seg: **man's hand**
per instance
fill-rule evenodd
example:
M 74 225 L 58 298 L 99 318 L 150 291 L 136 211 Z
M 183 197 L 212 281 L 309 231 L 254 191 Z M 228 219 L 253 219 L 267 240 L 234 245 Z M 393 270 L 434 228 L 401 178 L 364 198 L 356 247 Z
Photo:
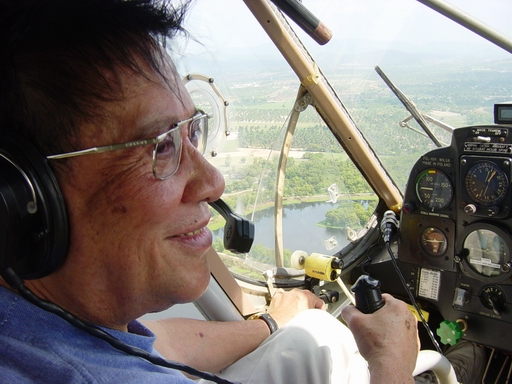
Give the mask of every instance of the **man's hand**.
M 286 292 L 280 288 L 274 296 L 268 308 L 267 312 L 273 317 L 280 327 L 284 325 L 299 313 L 307 309 L 316 308 L 324 310 L 325 306 L 324 302 L 318 297 L 310 291 L 295 289 Z
M 218 372 L 254 350 L 263 341 L 269 336 L 269 329 L 263 321 L 241 321 L 223 322 L 207 321 L 179 318 L 169 318 L 155 321 L 144 321 L 145 325 L 151 329 L 157 336 L 155 347 L 162 355 L 168 359 L 178 361 L 202 370 L 213 372 Z M 311 292 L 295 289 L 288 292 L 278 290 L 267 311 L 275 319 L 279 326 L 283 326 L 296 315 L 300 312 L 310 308 L 324 308 L 324 302 Z
M 342 312 L 342 316 L 350 329 L 353 333 L 361 355 L 368 361 L 372 383 L 389 382 L 413 382 L 412 373 L 414 369 L 420 345 L 417 330 L 417 321 L 405 303 L 386 294 L 381 295 L 386 303 L 383 307 L 372 314 L 364 314 L 352 306 L 345 307 Z

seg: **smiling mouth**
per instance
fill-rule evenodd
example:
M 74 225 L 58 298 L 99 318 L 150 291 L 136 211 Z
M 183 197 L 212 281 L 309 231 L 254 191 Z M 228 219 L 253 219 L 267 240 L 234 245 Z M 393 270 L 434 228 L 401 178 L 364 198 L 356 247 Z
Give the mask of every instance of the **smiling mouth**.
M 179 237 L 187 237 L 196 235 L 200 234 L 203 230 L 203 228 L 200 228 L 200 229 L 190 232 L 182 234 L 180 234 L 172 237 L 178 238 Z

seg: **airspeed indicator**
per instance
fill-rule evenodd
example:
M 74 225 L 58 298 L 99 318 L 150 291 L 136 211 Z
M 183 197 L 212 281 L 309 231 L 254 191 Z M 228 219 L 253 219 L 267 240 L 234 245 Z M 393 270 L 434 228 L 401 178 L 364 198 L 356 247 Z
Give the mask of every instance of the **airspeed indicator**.
M 451 203 L 453 196 L 453 186 L 447 175 L 442 171 L 435 169 L 427 169 L 419 174 L 416 181 L 416 193 L 421 205 L 426 208 L 432 211 L 440 211 L 446 209 Z

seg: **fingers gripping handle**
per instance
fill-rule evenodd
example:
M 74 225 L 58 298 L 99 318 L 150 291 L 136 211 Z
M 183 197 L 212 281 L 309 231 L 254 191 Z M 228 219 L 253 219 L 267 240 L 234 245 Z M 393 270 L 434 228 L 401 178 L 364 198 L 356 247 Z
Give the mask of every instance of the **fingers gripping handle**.
M 364 313 L 372 313 L 384 306 L 384 301 L 381 294 L 379 281 L 367 275 L 361 275 L 350 289 L 354 292 L 355 300 L 355 307 Z
M 427 350 L 423 350 L 419 352 L 413 377 L 427 371 L 433 371 L 438 382 L 442 384 L 457 384 L 458 382 L 455 372 L 449 361 L 441 354 L 435 351 Z M 380 290 L 380 282 L 367 275 L 361 275 L 350 289 L 354 292 L 355 300 L 355 305 L 357 309 L 366 314 L 375 312 L 384 305 Z

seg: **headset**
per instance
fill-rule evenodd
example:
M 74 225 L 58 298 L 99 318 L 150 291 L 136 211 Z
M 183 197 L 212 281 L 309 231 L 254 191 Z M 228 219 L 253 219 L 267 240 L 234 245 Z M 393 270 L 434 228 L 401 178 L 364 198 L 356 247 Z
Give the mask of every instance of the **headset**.
M 131 355 L 143 358 L 153 364 L 182 371 L 203 379 L 222 384 L 232 384 L 232 382 L 207 372 L 200 371 L 177 362 L 166 360 L 124 343 L 108 334 L 100 328 L 84 322 L 56 304 L 41 299 L 32 293 L 24 284 L 23 280 L 37 279 L 49 275 L 61 266 L 67 254 L 69 239 L 69 225 L 64 200 L 57 181 L 53 172 L 47 163 L 47 159 L 30 143 L 26 139 L 18 137 L 7 137 L 0 142 L 0 274 L 5 281 L 29 302 L 49 312 L 56 314 L 76 327 L 107 342 L 115 348 Z M 242 241 L 235 241 L 235 249 L 242 247 L 245 252 L 250 248 L 254 235 L 252 224 L 242 224 L 247 221 L 238 217 L 224 203 L 220 203 L 224 208 L 223 215 L 228 221 L 226 225 L 245 228 Z M 241 221 L 242 225 L 234 225 L 232 221 Z M 235 239 L 239 235 L 235 229 Z M 248 235 L 247 228 L 252 229 Z M 211 205 L 217 209 L 215 204 Z
M 55 271 L 63 262 L 67 253 L 69 238 L 69 229 L 64 200 L 56 179 L 44 156 L 25 138 L 14 136 L 1 139 L 0 146 L 0 273 L 11 267 L 22 279 L 37 279 L 48 275 Z

